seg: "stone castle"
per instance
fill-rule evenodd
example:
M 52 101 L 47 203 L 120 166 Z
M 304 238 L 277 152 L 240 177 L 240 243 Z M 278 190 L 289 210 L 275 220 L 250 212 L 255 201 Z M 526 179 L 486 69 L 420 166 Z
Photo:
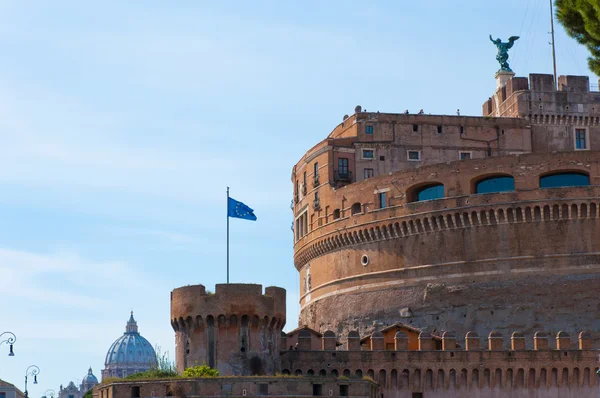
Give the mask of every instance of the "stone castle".
M 365 112 L 360 107 L 333 130 L 329 136 L 309 150 L 293 168 L 295 233 L 294 262 L 300 274 L 301 300 L 300 324 L 319 330 L 331 329 L 341 335 L 355 329 L 367 334 L 401 319 L 414 326 L 432 331 L 451 330 L 463 335 L 470 330 L 485 336 L 495 330 L 507 335 L 516 329 L 532 335 L 539 328 L 556 335 L 561 330 L 575 335 L 580 329 L 599 330 L 600 297 L 594 291 L 600 280 L 598 220 L 600 165 L 600 92 L 590 92 L 588 77 L 560 76 L 558 91 L 554 90 L 552 75 L 531 75 L 529 79 L 512 77 L 483 105 L 484 117 L 418 115 Z
M 560 76 L 557 90 L 551 75 L 532 75 L 528 78 L 499 75 L 495 94 L 483 104 L 483 117 L 367 112 L 359 106 L 293 167 L 294 262 L 299 274 L 301 292 L 299 328 L 286 333 L 285 289 L 245 284 L 219 284 L 212 295 L 201 285 L 180 287 L 171 293 L 171 323 L 176 339 L 176 364 L 178 371 L 203 362 L 221 371 L 221 378 L 114 382 L 95 388 L 96 398 L 136 398 L 156 396 L 202 397 L 241 396 L 320 396 L 382 398 L 485 397 L 597 397 L 599 352 L 596 348 L 600 300 L 594 287 L 599 283 L 600 254 L 600 92 L 590 92 L 588 77 Z

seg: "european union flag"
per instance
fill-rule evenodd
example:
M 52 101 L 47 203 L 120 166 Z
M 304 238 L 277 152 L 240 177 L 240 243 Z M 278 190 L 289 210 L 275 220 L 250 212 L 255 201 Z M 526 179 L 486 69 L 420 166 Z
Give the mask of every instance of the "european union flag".
M 258 220 L 253 211 L 255 211 L 243 203 L 236 200 L 228 196 L 228 217 L 245 219 L 254 221 Z

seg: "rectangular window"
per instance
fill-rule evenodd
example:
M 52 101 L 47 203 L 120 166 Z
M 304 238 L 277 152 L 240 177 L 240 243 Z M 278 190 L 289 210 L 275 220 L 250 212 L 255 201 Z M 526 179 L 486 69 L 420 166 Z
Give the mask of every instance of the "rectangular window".
M 459 151 L 459 160 L 464 160 L 471 159 L 471 157 L 472 153 L 470 152 Z
M 141 396 L 140 393 L 140 387 L 138 386 L 134 386 L 132 387 L 131 388 L 131 397 L 134 398 L 138 398 Z M 74 395 L 69 395 L 69 398 L 72 398 L 73 396 Z
M 365 128 L 365 134 L 373 134 L 373 126 L 369 125 L 368 124 Z
M 268 389 L 268 384 L 264 383 L 262 383 L 258 385 L 259 387 L 258 395 L 267 395 L 269 394 Z
M 374 157 L 374 150 L 370 149 L 363 149 L 362 152 L 362 158 L 365 159 L 373 159 Z
M 423 398 L 423 393 L 417 392 L 413 392 L 412 394 L 412 398 Z
M 313 396 L 322 396 L 322 384 L 313 384 Z
M 418 132 L 419 130 L 419 125 L 417 124 L 413 124 L 413 132 Z
M 586 130 L 584 129 L 576 129 L 576 138 L 575 142 L 576 146 L 576 149 L 580 150 L 584 150 L 587 149 L 586 140 Z
M 442 134 L 443 132 L 443 127 L 442 125 L 438 125 L 437 128 L 437 132 L 438 134 Z
M 364 179 L 372 178 L 374 175 L 374 169 L 370 168 L 365 168 L 364 171 Z
M 416 150 L 410 150 L 408 151 L 407 152 L 407 157 L 409 161 L 420 161 L 421 159 L 421 155 L 420 151 Z
M 341 397 L 345 397 L 348 396 L 349 392 L 349 386 L 347 385 L 340 385 L 339 388 L 339 394 Z
M 295 219 L 294 225 L 296 233 L 296 241 L 300 240 L 300 239 L 308 233 L 308 215 L 306 211 L 305 211 Z
M 378 194 L 379 204 L 379 208 L 382 209 L 387 207 L 387 201 L 386 196 L 387 196 L 385 192 L 382 192 Z
M 338 158 L 338 173 L 343 174 L 348 174 L 348 158 Z
M 319 176 L 319 171 L 318 162 L 315 162 L 314 165 L 314 177 L 316 180 Z

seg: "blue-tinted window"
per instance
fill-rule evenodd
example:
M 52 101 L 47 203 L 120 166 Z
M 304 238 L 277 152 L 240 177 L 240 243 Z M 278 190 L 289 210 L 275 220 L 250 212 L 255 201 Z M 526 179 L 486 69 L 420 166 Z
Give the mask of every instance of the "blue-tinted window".
M 419 201 L 432 200 L 444 198 L 444 184 L 439 184 L 437 185 L 432 185 L 424 187 L 416 191 L 414 195 L 414 201 Z
M 576 149 L 586 149 L 586 130 L 584 129 L 576 129 Z
M 383 208 L 387 207 L 387 203 L 386 194 L 385 192 L 381 192 L 383 193 L 379 193 L 379 208 Z
M 363 159 L 373 159 L 374 157 L 374 151 L 372 150 L 364 150 L 363 149 L 362 154 Z
M 419 161 L 420 159 L 420 151 L 408 151 L 408 152 L 407 156 L 409 161 Z
M 570 187 L 571 186 L 586 186 L 590 185 L 589 176 L 581 173 L 558 173 L 556 174 L 548 175 L 540 178 L 540 188 Z
M 368 134 L 373 134 L 373 126 L 367 125 L 365 129 L 365 133 Z
M 341 174 L 348 174 L 348 169 L 349 171 L 348 164 L 348 158 L 338 158 L 338 172 Z
M 494 193 L 501 192 L 514 191 L 514 178 L 510 176 L 498 176 L 484 179 L 478 182 L 476 186 L 476 193 Z

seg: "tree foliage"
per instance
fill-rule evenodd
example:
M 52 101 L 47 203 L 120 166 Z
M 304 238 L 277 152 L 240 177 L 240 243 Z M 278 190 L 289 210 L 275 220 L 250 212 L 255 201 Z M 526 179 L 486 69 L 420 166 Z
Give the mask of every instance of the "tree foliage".
M 198 377 L 215 377 L 219 376 L 219 371 L 210 367 L 206 364 L 202 364 L 204 365 L 191 367 L 184 370 L 183 377 L 197 378 Z
M 586 46 L 591 55 L 588 59 L 589 67 L 596 75 L 600 75 L 600 0 L 556 0 L 556 14 L 558 19 L 564 27 L 569 36 L 574 38 L 580 43 Z

